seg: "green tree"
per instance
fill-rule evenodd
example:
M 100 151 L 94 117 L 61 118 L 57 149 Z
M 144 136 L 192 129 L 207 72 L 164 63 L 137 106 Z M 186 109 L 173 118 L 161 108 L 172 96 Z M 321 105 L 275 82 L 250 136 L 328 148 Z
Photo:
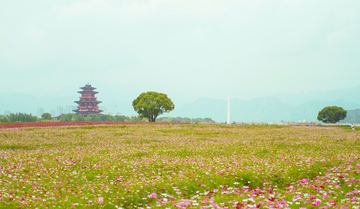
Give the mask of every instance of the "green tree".
M 168 98 L 166 94 L 154 92 L 148 91 L 150 92 L 143 93 L 138 96 L 132 103 L 134 110 L 138 113 L 140 117 L 144 118 L 148 118 L 149 122 L 155 122 L 156 118 L 160 115 L 164 113 L 167 113 L 171 111 L 175 108 L 175 106 L 172 101 Z
M 318 114 L 318 115 L 317 119 L 325 123 L 335 123 L 346 118 L 347 112 L 347 111 L 340 107 L 334 106 L 330 106 L 323 108 Z
M 10 122 L 9 117 L 7 116 L 0 116 L 0 122 Z
M 174 122 L 178 119 L 182 120 L 182 122 L 189 123 L 194 123 L 205 122 L 209 122 L 213 123 L 216 121 L 214 121 L 210 118 L 199 118 L 193 119 L 195 118 L 191 119 L 186 117 L 185 118 L 179 117 L 161 117 L 157 119 L 157 121 L 162 122 Z
M 86 120 L 84 121 L 90 122 L 88 121 L 92 121 L 92 117 L 90 116 L 91 117 L 88 116 L 84 118 Z
M 43 113 L 41 116 L 42 119 L 45 120 L 51 120 L 52 118 L 50 113 Z
M 129 121 L 131 119 L 129 117 L 122 115 L 117 115 L 115 116 L 116 120 L 117 121 L 124 122 L 125 120 Z
M 15 114 L 10 114 L 8 119 L 9 119 L 10 122 L 36 122 L 38 118 L 36 116 L 32 116 L 32 114 L 21 113 L 17 113 Z
M 131 116 L 130 121 L 131 122 L 138 122 L 142 121 L 142 118 L 139 116 Z
M 181 118 L 183 122 L 187 123 L 191 123 L 191 119 L 186 117 L 185 118 Z
M 101 119 L 100 115 L 96 114 L 92 114 L 88 115 L 85 119 L 85 121 L 101 121 Z
M 67 114 L 62 116 L 59 120 L 59 121 L 66 122 L 70 122 L 74 120 L 75 120 L 75 114 L 71 113 L 69 113 Z
M 84 115 L 83 117 L 81 114 L 75 116 L 75 121 L 85 121 Z
M 110 115 L 102 115 L 100 117 L 102 122 L 103 121 L 115 121 L 116 119 L 114 116 Z

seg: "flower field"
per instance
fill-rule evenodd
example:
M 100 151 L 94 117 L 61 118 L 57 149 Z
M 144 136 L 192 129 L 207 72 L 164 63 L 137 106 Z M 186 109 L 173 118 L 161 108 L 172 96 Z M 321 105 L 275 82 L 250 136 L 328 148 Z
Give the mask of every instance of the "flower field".
M 360 200 L 359 188 L 360 180 L 360 132 L 337 128 L 277 126 L 202 124 L 155 124 L 143 123 L 143 125 L 129 125 L 113 124 L 98 126 L 0 128 L 0 208 L 182 208 L 358 208 Z
M 55 121 L 53 122 L 1 122 L 0 125 L 0 129 L 7 128 L 16 128 L 35 127 L 57 127 L 76 126 L 82 126 L 101 125 L 115 125 L 128 124 L 126 125 L 133 124 L 142 124 L 139 122 L 110 122 L 106 121 L 92 122 L 63 122 Z

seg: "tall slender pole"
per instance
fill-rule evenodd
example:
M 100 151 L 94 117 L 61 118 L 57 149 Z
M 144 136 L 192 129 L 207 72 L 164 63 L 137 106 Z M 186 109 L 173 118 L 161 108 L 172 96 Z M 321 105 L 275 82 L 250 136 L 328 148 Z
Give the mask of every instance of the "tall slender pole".
M 228 96 L 228 106 L 227 119 L 227 124 L 230 124 L 230 96 Z

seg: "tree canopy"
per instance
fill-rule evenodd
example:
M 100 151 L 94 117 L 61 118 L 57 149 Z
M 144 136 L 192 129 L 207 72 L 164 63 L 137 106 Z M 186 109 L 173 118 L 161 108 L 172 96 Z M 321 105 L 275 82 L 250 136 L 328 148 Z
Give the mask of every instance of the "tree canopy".
M 175 108 L 175 106 L 172 101 L 168 98 L 166 94 L 155 92 L 148 91 L 150 92 L 143 93 L 138 96 L 132 103 L 134 110 L 138 113 L 140 117 L 144 118 L 148 118 L 149 122 L 155 122 L 156 118 L 160 115 L 171 111 Z
M 0 116 L 0 122 L 10 122 L 9 117 L 10 116 Z
M 9 117 L 9 121 L 12 122 L 35 122 L 37 121 L 37 117 L 36 116 L 32 116 L 32 114 L 21 113 L 18 113 L 14 114 L 10 114 Z
M 117 115 L 115 116 L 116 120 L 117 121 L 121 121 L 122 122 L 131 120 L 130 119 L 130 118 L 126 116 L 122 115 Z
M 50 113 L 43 113 L 41 116 L 42 119 L 45 120 L 51 120 L 52 118 Z
M 100 117 L 102 122 L 103 121 L 116 121 L 116 118 L 114 116 L 110 115 L 106 114 L 108 115 L 101 115 Z
M 80 115 L 76 115 L 72 113 L 68 113 L 70 114 L 63 115 L 60 119 L 59 121 L 69 122 L 74 121 L 114 121 L 116 120 L 114 116 L 110 115 L 103 115 L 95 114 L 91 114 L 86 117 L 83 116 L 79 114 Z
M 88 115 L 86 118 L 85 116 L 85 121 L 102 121 L 100 115 L 96 114 L 92 114 Z
M 85 121 L 84 115 L 83 117 L 81 114 L 75 116 L 75 121 Z
M 65 115 L 62 115 L 60 119 L 59 120 L 59 121 L 66 122 L 70 122 L 74 120 L 75 120 L 75 114 L 71 113 L 69 113 Z
M 186 123 L 197 123 L 204 122 L 209 123 L 213 123 L 216 121 L 214 121 L 210 118 L 191 118 L 193 119 L 185 117 L 184 118 L 180 117 L 159 117 L 157 120 L 157 121 L 162 122 L 177 122 L 175 121 L 179 120 Z
M 347 112 L 347 111 L 340 107 L 334 106 L 330 106 L 323 108 L 318 114 L 318 115 L 317 119 L 325 123 L 335 123 L 346 118 Z

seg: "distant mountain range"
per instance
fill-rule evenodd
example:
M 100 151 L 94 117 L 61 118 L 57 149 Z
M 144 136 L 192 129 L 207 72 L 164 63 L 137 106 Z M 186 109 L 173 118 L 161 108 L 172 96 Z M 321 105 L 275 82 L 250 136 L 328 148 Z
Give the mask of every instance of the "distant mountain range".
M 310 121 L 316 121 L 317 114 L 323 108 L 327 106 L 339 106 L 349 110 L 360 108 L 360 86 L 352 88 L 326 91 L 317 91 L 305 93 L 295 93 L 277 94 L 270 96 L 244 100 L 236 98 L 231 99 L 231 121 L 242 122 L 268 122 L 305 120 Z M 35 115 L 38 107 L 42 107 L 47 112 L 60 106 L 77 105 L 73 102 L 78 100 L 80 95 L 74 92 L 79 90 L 79 86 L 71 86 L 54 93 L 36 93 L 37 96 L 23 93 L 0 93 L 0 114 L 3 114 L 5 110 L 9 110 L 14 113 L 19 112 L 31 113 Z M 208 117 L 218 122 L 222 122 L 226 121 L 227 111 L 227 101 L 223 100 L 208 98 L 199 98 L 193 102 L 189 102 L 176 98 L 171 97 L 176 106 L 175 110 L 168 114 L 164 114 L 163 116 L 198 118 L 203 118 Z M 98 88 L 100 89 L 99 100 L 104 101 L 99 105 L 105 107 L 110 112 L 114 114 L 118 112 L 127 116 L 136 115 L 132 107 L 132 100 L 139 95 L 141 91 L 128 91 L 120 90 L 106 84 L 99 84 Z
M 351 103 L 355 103 L 360 104 L 360 85 L 357 86 L 352 88 L 349 88 L 341 89 L 322 91 L 318 91 L 295 93 L 283 93 L 271 95 L 276 98 L 277 98 L 286 103 L 298 105 L 304 104 L 304 103 L 316 100 L 323 101 L 334 101 L 338 99 L 340 99 Z

